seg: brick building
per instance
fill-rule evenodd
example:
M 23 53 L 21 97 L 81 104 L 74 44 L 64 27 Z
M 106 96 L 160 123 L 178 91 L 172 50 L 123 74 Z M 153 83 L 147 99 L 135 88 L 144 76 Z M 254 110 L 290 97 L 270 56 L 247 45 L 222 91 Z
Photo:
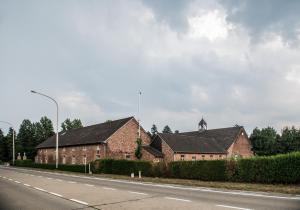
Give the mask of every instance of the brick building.
M 62 132 L 59 133 L 59 164 L 81 164 L 88 163 L 94 160 L 103 158 L 126 159 L 135 160 L 135 150 L 137 146 L 136 141 L 138 137 L 138 123 L 134 117 L 127 118 L 116 120 L 94 125 Z M 55 134 L 37 146 L 37 154 L 35 161 L 39 163 L 55 163 Z M 162 158 L 162 154 L 154 148 L 149 148 L 149 146 L 151 139 L 141 126 L 142 151 L 144 160 L 158 161 Z
M 243 127 L 239 126 L 224 128 L 207 130 L 206 122 L 202 119 L 199 124 L 199 131 L 170 134 L 158 133 L 151 142 L 150 137 L 145 130 L 141 127 L 142 150 L 142 159 L 155 162 L 163 161 L 167 162 L 181 160 L 205 160 L 222 159 L 234 157 L 248 157 L 253 156 L 249 139 Z M 88 163 L 97 159 L 108 158 L 135 160 L 135 150 L 137 146 L 136 141 L 138 137 L 138 123 L 134 117 L 121 119 L 107 122 L 59 133 L 59 164 L 81 164 Z M 39 163 L 55 163 L 55 135 L 37 146 L 38 151 L 35 161 Z
M 234 157 L 249 157 L 253 156 L 251 144 L 245 131 L 243 127 L 239 126 L 224 128 L 207 130 L 205 129 L 199 129 L 199 131 L 188 132 L 182 133 L 168 134 L 158 133 L 154 139 L 151 143 L 150 146 L 156 149 L 164 154 L 164 160 L 168 162 L 172 161 L 185 160 L 207 160 L 224 159 Z

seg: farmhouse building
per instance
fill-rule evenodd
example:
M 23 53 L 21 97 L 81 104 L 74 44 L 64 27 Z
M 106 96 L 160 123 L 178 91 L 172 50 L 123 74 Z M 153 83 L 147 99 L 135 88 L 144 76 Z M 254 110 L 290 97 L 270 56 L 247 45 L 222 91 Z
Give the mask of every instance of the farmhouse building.
M 244 128 L 240 126 L 225 128 L 207 130 L 207 123 L 202 119 L 199 124 L 199 130 L 197 131 L 171 134 L 161 133 L 156 134 L 153 140 L 141 126 L 142 154 L 142 159 L 155 162 L 163 161 L 168 162 L 182 160 L 209 160 L 222 159 L 234 157 L 249 157 L 253 155 L 250 142 Z M 120 159 L 136 160 L 135 153 L 137 145 L 136 141 L 138 137 L 138 123 L 134 117 L 127 118 L 116 120 L 76 129 L 65 131 L 59 133 L 59 164 L 84 164 L 99 159 L 107 158 Z M 39 163 L 55 163 L 55 134 L 37 146 L 37 155 L 35 161 Z
M 59 133 L 59 164 L 83 164 L 88 163 L 97 159 L 107 158 L 122 159 L 127 159 L 132 160 L 136 159 L 134 154 L 137 146 L 136 141 L 138 137 L 138 123 L 134 117 L 128 117 L 130 118 L 121 119 L 76 129 L 65 131 Z M 55 147 L 56 145 L 55 134 L 37 146 L 37 154 L 35 161 L 39 163 L 55 163 Z M 157 161 L 162 158 L 162 154 L 154 148 L 150 148 L 149 146 L 151 139 L 141 126 L 142 152 L 144 160 Z
M 152 147 L 164 154 L 164 160 L 168 162 L 172 161 L 187 160 L 207 160 L 224 159 L 234 157 L 249 157 L 253 156 L 251 144 L 245 131 L 243 127 L 239 126 L 224 128 L 207 130 L 203 128 L 203 123 L 201 128 L 197 131 L 180 133 L 170 134 L 162 133 L 158 133 L 150 145 Z

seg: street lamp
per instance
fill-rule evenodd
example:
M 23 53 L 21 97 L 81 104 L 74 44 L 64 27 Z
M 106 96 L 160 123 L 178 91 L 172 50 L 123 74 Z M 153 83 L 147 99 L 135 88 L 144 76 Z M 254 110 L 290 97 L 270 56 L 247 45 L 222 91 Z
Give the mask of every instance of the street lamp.
M 4 121 L 0 121 L 1 122 L 7 124 L 12 127 L 13 131 L 13 166 L 15 162 L 15 132 L 14 127 L 11 123 Z
M 32 90 L 31 89 L 31 93 L 37 94 L 48 98 L 49 99 L 53 101 L 56 105 L 57 110 L 56 115 L 56 168 L 58 168 L 58 105 L 57 101 L 53 98 L 49 96 L 39 92 Z

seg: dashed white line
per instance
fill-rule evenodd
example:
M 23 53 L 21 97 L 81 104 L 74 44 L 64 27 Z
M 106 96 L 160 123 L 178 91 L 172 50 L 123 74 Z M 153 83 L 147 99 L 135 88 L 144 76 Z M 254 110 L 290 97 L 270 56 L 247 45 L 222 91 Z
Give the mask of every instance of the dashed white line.
M 129 193 L 143 195 L 147 195 L 149 194 L 138 192 L 132 191 L 128 191 Z
M 13 180 L 9 178 L 8 180 L 13 181 Z
M 51 194 L 59 197 L 64 197 L 62 195 L 52 192 L 48 192 Z
M 215 206 L 221 207 L 234 209 L 245 210 L 251 210 L 251 209 L 239 207 L 224 205 L 217 205 Z
M 62 182 L 64 180 L 58 179 L 55 180 Z
M 103 189 L 110 190 L 115 190 L 117 189 L 107 187 L 103 187 Z
M 96 185 L 89 184 L 85 184 L 85 185 L 90 187 L 94 187 Z
M 22 182 L 16 181 L 13 182 L 20 184 Z
M 175 200 L 180 201 L 187 202 L 191 202 L 191 200 L 182 199 L 178 198 L 170 197 L 165 197 L 165 199 Z
M 70 200 L 84 205 L 88 205 L 88 203 L 75 199 L 68 199 Z
M 47 177 L 47 179 L 52 180 L 54 178 Z
M 42 189 L 43 188 L 34 187 L 34 189 L 36 189 L 40 191 L 47 192 L 46 190 Z
M 22 185 L 24 185 L 28 187 L 32 186 L 30 185 L 25 183 Z

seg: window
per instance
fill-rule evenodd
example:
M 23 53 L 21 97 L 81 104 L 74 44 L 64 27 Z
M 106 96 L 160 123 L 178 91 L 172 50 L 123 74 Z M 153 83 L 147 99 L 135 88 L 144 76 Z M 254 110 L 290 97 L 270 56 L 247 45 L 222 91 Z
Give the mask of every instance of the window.
M 47 153 L 47 149 L 45 149 L 45 153 Z
M 63 158 L 63 162 L 62 160 L 63 164 L 66 164 L 66 156 L 64 154 Z
M 222 158 L 222 155 L 219 155 L 220 158 Z
M 75 156 L 72 156 L 72 164 L 75 164 L 76 162 Z
M 192 160 L 195 161 L 196 160 L 196 156 L 192 156 Z
M 130 154 L 125 154 L 125 159 L 130 159 L 131 155 L 130 157 Z
M 46 155 L 45 160 L 46 165 L 48 162 L 48 157 Z
M 181 155 L 180 158 L 180 160 L 184 160 L 185 156 L 186 155 Z
M 211 158 L 213 158 L 213 155 L 210 155 Z

